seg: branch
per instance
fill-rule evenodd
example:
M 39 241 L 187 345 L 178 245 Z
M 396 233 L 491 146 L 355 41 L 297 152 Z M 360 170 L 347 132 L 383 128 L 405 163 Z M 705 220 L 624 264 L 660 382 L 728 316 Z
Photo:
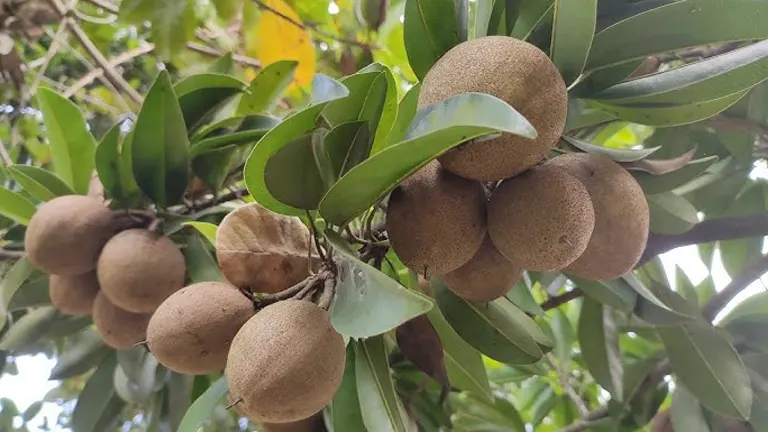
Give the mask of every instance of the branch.
M 678 247 L 727 240 L 758 236 L 768 236 L 768 211 L 745 216 L 707 220 L 700 222 L 687 232 L 677 235 L 650 234 L 646 248 L 637 266 L 640 266 L 658 255 Z
M 205 209 L 216 206 L 216 205 L 241 198 L 249 194 L 248 190 L 245 187 L 240 189 L 236 189 L 226 194 L 214 197 L 199 204 L 194 206 L 193 208 L 189 208 L 181 212 L 181 214 L 188 214 L 195 210 L 199 211 Z
M 22 258 L 26 255 L 22 252 L 5 250 L 6 249 L 0 249 L 0 261 L 13 260 L 17 260 Z
M 188 42 L 186 45 L 187 48 L 198 53 L 212 57 L 219 57 L 225 54 L 225 53 L 213 48 L 194 42 Z M 257 60 L 243 55 L 233 54 L 232 57 L 234 61 L 244 65 L 256 68 L 261 68 L 261 63 Z
M 106 11 L 113 14 L 119 14 L 119 7 L 105 0 L 80 0 L 89 3 Z
M 551 354 L 546 354 L 544 358 L 552 369 L 556 372 L 562 387 L 567 396 L 568 396 L 577 408 L 582 416 L 585 417 L 589 415 L 589 411 L 585 404 L 583 399 L 581 398 L 570 384 L 568 380 L 570 375 L 558 367 L 556 358 L 555 360 Z
M 711 322 L 723 308 L 725 308 L 735 297 L 752 283 L 768 271 L 768 253 L 753 261 L 744 268 L 726 287 L 711 298 L 704 307 L 702 311 L 704 318 Z
M 556 308 L 572 300 L 583 296 L 583 293 L 580 289 L 576 288 L 563 294 L 557 296 L 551 297 L 539 306 L 545 311 Z
M 151 52 L 154 48 L 154 45 L 150 44 L 146 44 L 139 47 L 121 54 L 108 61 L 108 63 L 111 68 L 115 68 L 121 64 L 141 55 Z M 96 79 L 104 75 L 104 69 L 100 68 L 92 70 L 71 86 L 63 93 L 64 97 L 68 98 L 74 95 L 78 91 L 88 85 Z
M 353 39 L 342 38 L 321 30 L 317 24 L 308 22 L 304 23 L 299 22 L 275 9 L 266 4 L 260 0 L 253 0 L 254 3 L 260 8 L 268 11 L 274 14 L 293 25 L 301 29 L 305 30 L 309 29 L 322 36 L 334 40 L 343 44 L 357 46 L 366 49 L 375 49 L 378 47 Z

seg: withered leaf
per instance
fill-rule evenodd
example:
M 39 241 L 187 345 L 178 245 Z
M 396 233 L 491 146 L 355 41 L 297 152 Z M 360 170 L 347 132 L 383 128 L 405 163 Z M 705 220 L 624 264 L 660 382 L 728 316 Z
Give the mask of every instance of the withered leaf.
M 658 159 L 645 159 L 623 164 L 626 169 L 631 170 L 642 171 L 656 175 L 666 174 L 680 169 L 691 161 L 697 151 L 698 147 L 699 146 L 695 145 L 692 149 L 685 153 L 675 158 L 662 160 Z
M 397 342 L 405 358 L 411 362 L 419 369 L 445 387 L 449 387 L 450 383 L 445 367 L 442 344 L 439 336 L 426 315 L 420 315 L 399 326 L 396 330 L 396 336 Z

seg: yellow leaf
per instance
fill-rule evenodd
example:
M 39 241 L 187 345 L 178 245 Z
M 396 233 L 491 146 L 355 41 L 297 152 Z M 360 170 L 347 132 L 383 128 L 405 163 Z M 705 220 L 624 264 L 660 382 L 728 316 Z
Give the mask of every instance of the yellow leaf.
M 255 34 L 256 42 L 252 44 L 257 52 L 256 55 L 264 66 L 282 60 L 295 60 L 300 62 L 295 74 L 294 83 L 303 87 L 308 86 L 314 77 L 316 65 L 315 51 L 309 31 L 298 26 L 293 23 L 302 23 L 296 12 L 282 0 L 265 0 L 264 2 L 267 6 L 285 16 L 283 17 L 268 10 L 264 10 L 256 29 Z M 294 22 L 290 22 L 285 17 L 289 18 Z

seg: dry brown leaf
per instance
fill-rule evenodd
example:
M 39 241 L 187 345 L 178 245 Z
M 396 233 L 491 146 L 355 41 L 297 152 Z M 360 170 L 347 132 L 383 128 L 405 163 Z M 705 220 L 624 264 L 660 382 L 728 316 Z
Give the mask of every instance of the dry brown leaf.
M 297 218 L 278 214 L 270 211 L 256 203 L 251 203 L 236 209 L 223 219 L 217 231 L 216 242 L 217 258 L 223 274 L 233 285 L 243 288 L 248 287 L 255 292 L 264 293 L 277 293 L 301 281 L 309 275 L 308 264 L 308 251 L 311 243 L 309 229 Z M 318 259 L 313 249 L 313 261 Z
M 680 169 L 690 162 L 698 150 L 698 146 L 694 145 L 692 149 L 682 155 L 669 159 L 660 160 L 652 159 L 644 159 L 629 163 L 622 164 L 627 170 L 643 171 L 651 174 L 658 175 L 665 174 L 676 171 Z

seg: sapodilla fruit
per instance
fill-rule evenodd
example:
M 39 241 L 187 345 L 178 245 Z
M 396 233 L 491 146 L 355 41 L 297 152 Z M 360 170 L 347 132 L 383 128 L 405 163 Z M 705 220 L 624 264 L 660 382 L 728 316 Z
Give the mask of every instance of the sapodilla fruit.
M 183 287 L 186 270 L 184 258 L 178 248 L 169 238 L 145 229 L 128 229 L 114 236 L 104 247 L 98 261 L 97 272 L 99 283 L 103 292 L 117 306 L 133 313 L 151 313 L 169 296 Z
M 71 276 L 65 276 L 51 275 L 49 279 L 49 294 L 52 304 L 63 313 L 76 316 L 86 316 L 91 315 L 95 299 L 99 291 L 99 286 L 95 270 L 81 275 Z
M 25 251 L 30 262 L 37 268 L 45 273 L 63 276 L 72 276 L 86 273 L 95 269 L 99 255 L 104 245 L 116 232 L 118 228 L 115 214 L 111 211 L 97 198 L 79 195 L 63 195 L 55 198 L 41 205 L 29 222 L 25 236 Z
M 575 260 L 585 251 L 595 225 L 595 213 L 586 187 L 574 176 L 556 166 L 539 165 L 513 178 L 503 181 L 495 190 L 489 203 L 488 216 L 489 234 L 498 251 L 510 261 L 526 269 L 541 271 L 560 270 Z
M 462 178 L 446 170 L 437 161 L 433 161 L 406 179 L 391 192 L 386 213 L 386 227 L 392 247 L 404 264 L 419 274 L 428 276 L 445 274 L 458 268 L 469 261 L 478 250 L 486 233 L 486 209 L 487 203 L 484 188 L 480 183 Z
M 649 210 L 647 201 L 641 187 L 628 171 L 608 157 L 584 153 L 570 153 L 558 156 L 548 161 L 546 165 L 563 169 L 579 179 L 589 192 L 595 215 L 595 228 L 584 253 L 566 268 L 566 272 L 578 277 L 593 280 L 611 280 L 619 277 L 632 270 L 639 260 L 645 247 L 649 231 Z
M 308 418 L 293 422 L 283 423 L 263 423 L 264 432 L 326 432 L 327 430 L 324 424 L 322 412 L 320 412 Z
M 438 160 L 449 170 L 466 178 L 485 181 L 500 180 L 514 176 L 544 159 L 546 155 L 556 144 L 564 129 L 567 110 L 567 93 L 564 81 L 557 68 L 543 51 L 530 43 L 506 36 L 487 36 L 464 42 L 454 47 L 443 55 L 430 69 L 423 80 L 418 102 L 419 108 L 442 101 L 466 92 L 477 92 L 489 94 L 506 102 L 527 118 L 537 131 L 537 138 L 533 139 L 506 133 L 496 138 L 480 140 L 460 146 L 442 155 Z
M 203 282 L 190 285 L 174 293 L 159 306 L 150 319 L 147 331 L 147 343 L 150 350 L 161 364 L 178 373 L 197 375 L 210 374 L 223 370 L 226 365 L 226 358 L 231 343 L 236 333 L 255 313 L 253 303 L 234 286 L 218 282 Z
M 472 259 L 457 269 L 444 275 L 442 280 L 446 287 L 458 296 L 468 301 L 475 302 L 490 302 L 506 294 L 519 279 L 523 270 L 520 266 L 512 263 L 499 253 L 488 235 Z
M 265 307 L 249 320 L 236 335 L 230 347 L 226 368 L 230 397 L 238 411 L 256 422 L 281 423 L 294 422 L 308 417 L 319 411 L 330 401 L 340 385 L 345 366 L 346 352 L 342 336 L 331 325 L 328 312 L 311 302 L 300 300 L 285 300 Z
M 129 349 L 138 343 L 145 341 L 147 328 L 151 315 L 149 314 L 138 314 L 127 311 L 116 306 L 105 296 L 103 292 L 99 292 L 95 300 L 92 313 L 94 325 L 97 331 L 102 337 L 106 345 L 119 350 Z

